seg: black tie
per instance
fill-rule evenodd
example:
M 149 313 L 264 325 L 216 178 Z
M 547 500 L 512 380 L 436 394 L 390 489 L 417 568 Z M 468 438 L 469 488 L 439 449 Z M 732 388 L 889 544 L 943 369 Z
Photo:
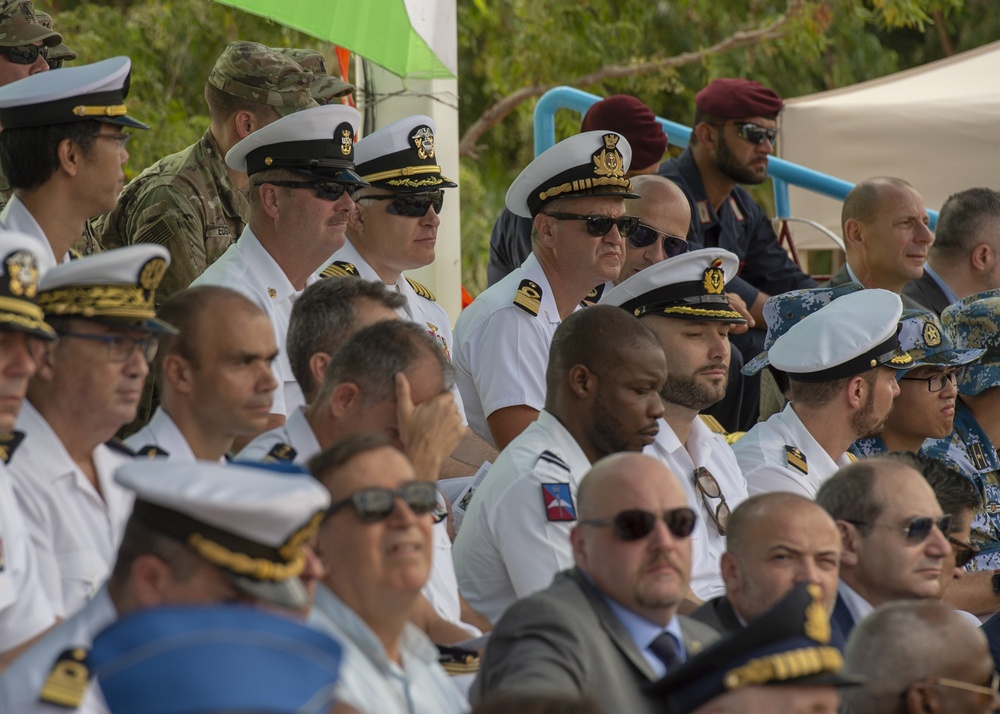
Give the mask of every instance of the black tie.
M 671 633 L 664 631 L 659 635 L 648 645 L 648 649 L 660 660 L 662 661 L 668 671 L 681 663 L 681 659 L 678 653 L 678 647 L 676 639 Z

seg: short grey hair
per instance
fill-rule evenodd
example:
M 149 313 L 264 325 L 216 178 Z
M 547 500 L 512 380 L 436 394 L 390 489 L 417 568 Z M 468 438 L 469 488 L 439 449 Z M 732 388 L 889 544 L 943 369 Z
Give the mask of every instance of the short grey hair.
M 885 458 L 874 457 L 851 463 L 841 468 L 830 478 L 822 484 L 816 496 L 816 502 L 826 510 L 834 520 L 863 523 L 856 526 L 863 535 L 867 535 L 871 529 L 871 525 L 883 512 L 887 505 L 877 492 L 876 483 L 880 467 L 894 467 L 901 464 Z

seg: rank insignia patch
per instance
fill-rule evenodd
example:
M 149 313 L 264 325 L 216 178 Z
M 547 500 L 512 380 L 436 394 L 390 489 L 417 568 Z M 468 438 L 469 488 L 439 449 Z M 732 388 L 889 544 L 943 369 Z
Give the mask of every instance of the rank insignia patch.
M 785 445 L 786 457 L 786 461 L 789 466 L 799 471 L 803 474 L 808 474 L 808 468 L 806 458 L 803 452 L 795 446 L 789 445 Z
M 526 279 L 521 281 L 517 292 L 513 300 L 513 304 L 533 316 L 537 316 L 540 310 L 540 303 L 542 296 L 542 290 L 535 282 Z
M 563 521 L 576 521 L 576 515 L 569 483 L 548 483 L 542 485 L 542 491 L 547 520 L 556 522 Z

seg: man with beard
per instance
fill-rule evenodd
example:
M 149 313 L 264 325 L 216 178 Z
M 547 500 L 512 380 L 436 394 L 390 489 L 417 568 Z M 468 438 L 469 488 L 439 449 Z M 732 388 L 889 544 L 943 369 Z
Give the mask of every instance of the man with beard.
M 726 549 L 726 528 L 730 511 L 748 497 L 747 484 L 719 423 L 712 417 L 698 414 L 722 399 L 726 391 L 730 358 L 729 334 L 732 327 L 746 322 L 740 313 L 731 308 L 724 289 L 739 268 L 736 256 L 722 249 L 699 249 L 657 264 L 627 279 L 604 296 L 602 304 L 616 305 L 637 316 L 656 334 L 666 356 L 667 378 L 661 391 L 665 411 L 656 440 L 646 451 L 667 464 L 685 487 L 689 503 L 700 513 L 691 540 L 694 556 L 690 589 L 703 601 L 725 593 L 719 562 Z
M 900 347 L 914 359 L 910 367 L 897 373 L 899 393 L 881 434 L 858 439 L 850 451 L 861 458 L 891 451 L 919 451 L 926 439 L 943 439 L 951 434 L 954 422 L 958 375 L 956 370 L 980 358 L 984 349 L 959 349 L 933 313 L 923 310 L 904 310 L 899 337 Z
M 599 305 L 571 314 L 555 331 L 546 374 L 546 406 L 537 419 L 501 453 L 491 471 L 473 495 L 454 545 L 454 555 L 459 587 L 471 606 L 493 622 L 515 601 L 548 586 L 555 574 L 574 564 L 569 534 L 577 520 L 576 492 L 584 473 L 600 458 L 619 451 L 639 451 L 653 442 L 664 410 L 658 393 L 666 377 L 665 357 L 656 336 L 636 318 L 615 307 Z
M 767 178 L 768 156 L 772 153 L 778 132 L 776 119 L 784 103 L 776 93 L 757 82 L 735 78 L 714 79 L 695 96 L 696 111 L 688 147 L 682 155 L 661 165 L 659 173 L 683 188 L 692 205 L 692 219 L 688 239 L 693 245 L 723 248 L 736 254 L 740 260 L 741 274 L 730 287 L 746 304 L 758 327 L 734 341 L 748 359 L 759 352 L 763 337 L 763 305 L 769 296 L 795 289 L 816 286 L 815 282 L 801 271 L 778 244 L 770 219 L 740 184 L 762 184 Z
M 900 349 L 897 334 L 902 305 L 898 294 L 874 288 L 842 296 L 804 318 L 777 339 L 764 360 L 788 375 L 791 401 L 782 411 L 759 423 L 735 444 L 734 451 L 752 494 L 788 490 L 813 499 L 820 485 L 842 466 L 857 458 L 845 452 L 856 439 L 880 433 L 899 389 L 894 372 L 912 365 L 912 357 Z

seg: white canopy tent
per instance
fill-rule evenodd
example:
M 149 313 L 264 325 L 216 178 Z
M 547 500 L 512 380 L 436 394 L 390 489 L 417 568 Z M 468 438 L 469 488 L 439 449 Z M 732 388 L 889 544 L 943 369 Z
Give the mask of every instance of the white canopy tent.
M 854 183 L 878 174 L 906 178 L 922 195 L 928 208 L 936 209 L 955 191 L 981 186 L 1000 188 L 997 154 L 1000 147 L 1000 41 L 923 66 L 845 88 L 790 99 L 782 113 L 778 155 L 790 161 Z M 814 220 L 839 236 L 841 202 L 791 186 L 790 199 L 793 217 Z M 790 223 L 797 249 L 831 249 L 836 245 L 820 232 L 801 223 Z

